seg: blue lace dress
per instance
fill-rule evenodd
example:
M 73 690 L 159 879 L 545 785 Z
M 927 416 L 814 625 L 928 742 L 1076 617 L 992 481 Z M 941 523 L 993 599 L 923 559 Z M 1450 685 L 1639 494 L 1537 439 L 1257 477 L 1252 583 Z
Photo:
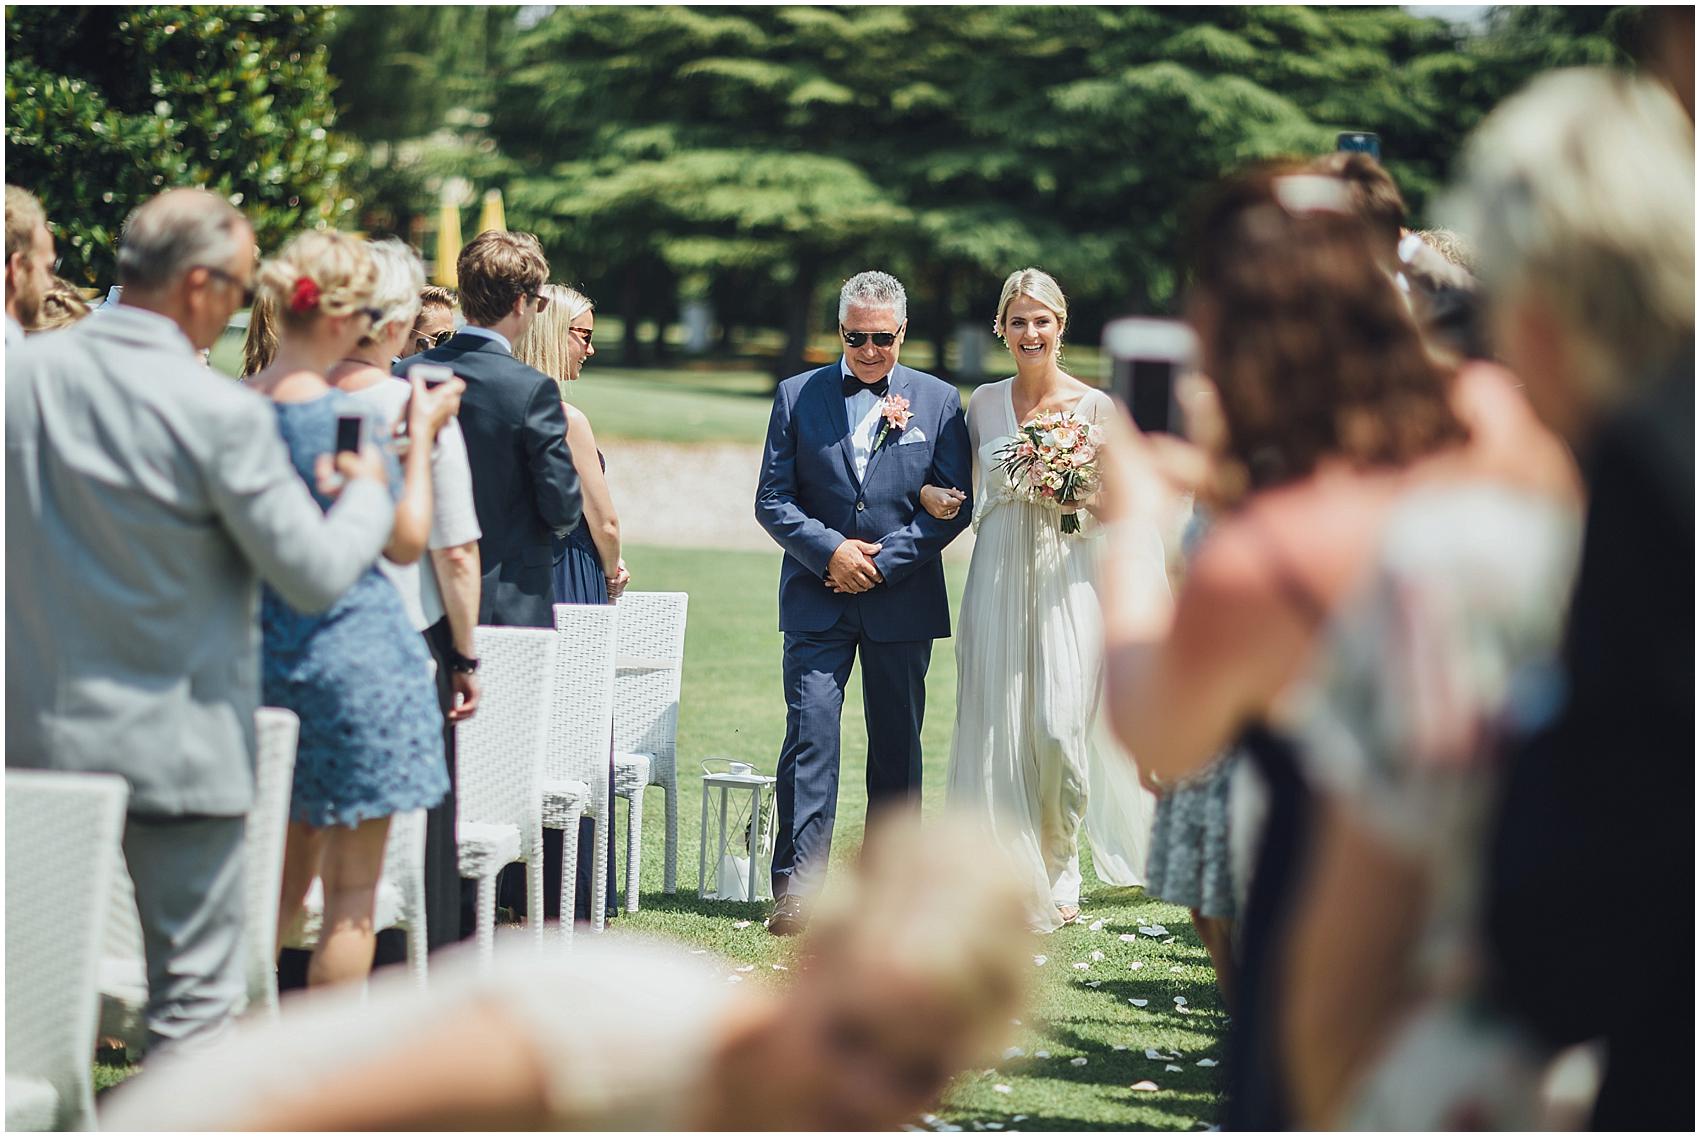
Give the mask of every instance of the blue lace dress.
M 345 826 L 438 804 L 450 789 L 442 755 L 441 718 L 424 641 L 413 629 L 394 585 L 374 565 L 326 613 L 304 616 L 267 586 L 261 592 L 263 703 L 292 710 L 300 717 L 300 735 L 294 772 L 291 819 L 314 827 Z M 276 405 L 279 430 L 295 466 L 323 510 L 332 504 L 316 492 L 313 466 L 317 456 L 334 450 L 337 416 L 357 413 L 368 418 L 367 438 L 387 437 L 387 426 L 379 412 L 335 389 L 309 402 Z M 399 496 L 401 484 L 399 465 L 389 458 L 392 493 Z

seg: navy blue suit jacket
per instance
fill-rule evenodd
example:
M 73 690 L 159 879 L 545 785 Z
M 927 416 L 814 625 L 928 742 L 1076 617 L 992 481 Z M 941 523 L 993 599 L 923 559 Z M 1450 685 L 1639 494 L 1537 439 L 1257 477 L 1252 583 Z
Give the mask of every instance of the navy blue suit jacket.
M 776 395 L 766 442 L 755 508 L 757 520 L 785 552 L 779 587 L 780 628 L 787 632 L 820 632 L 836 624 L 850 604 L 858 605 L 864 634 L 878 642 L 928 640 L 950 636 L 949 607 L 940 553 L 970 522 L 973 501 L 968 500 L 954 519 L 936 520 L 920 506 L 919 491 L 926 483 L 971 492 L 971 447 L 959 395 L 953 384 L 898 364 L 890 375 L 890 392 L 908 398 L 912 417 L 903 436 L 893 431 L 871 455 L 863 480 L 855 476 L 840 360 L 782 382 Z M 874 560 L 885 581 L 861 595 L 835 593 L 824 583 L 828 562 L 839 545 L 851 537 L 884 546 Z
M 580 522 L 581 500 L 577 475 L 565 439 L 566 423 L 557 384 L 549 376 L 517 360 L 488 337 L 462 333 L 430 351 L 398 361 L 393 372 L 402 377 L 415 362 L 449 365 L 466 384 L 458 419 L 464 435 L 472 477 L 475 508 L 482 533 L 480 552 L 483 572 L 479 624 L 553 627 L 552 537 L 568 532 Z

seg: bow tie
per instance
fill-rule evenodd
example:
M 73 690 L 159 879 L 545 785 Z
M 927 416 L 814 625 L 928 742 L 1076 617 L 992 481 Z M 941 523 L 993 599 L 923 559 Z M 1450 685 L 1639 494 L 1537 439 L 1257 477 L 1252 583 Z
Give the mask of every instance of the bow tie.
M 843 396 L 848 399 L 859 393 L 866 391 L 880 397 L 886 396 L 889 388 L 889 377 L 882 378 L 873 384 L 865 383 L 853 375 L 844 375 L 842 385 Z

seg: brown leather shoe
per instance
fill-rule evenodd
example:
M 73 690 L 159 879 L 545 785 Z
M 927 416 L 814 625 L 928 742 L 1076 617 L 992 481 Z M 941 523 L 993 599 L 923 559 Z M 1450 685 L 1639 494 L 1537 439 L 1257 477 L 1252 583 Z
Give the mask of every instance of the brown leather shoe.
M 808 923 L 802 896 L 788 895 L 779 899 L 766 925 L 769 932 L 776 936 L 792 936 L 801 933 Z

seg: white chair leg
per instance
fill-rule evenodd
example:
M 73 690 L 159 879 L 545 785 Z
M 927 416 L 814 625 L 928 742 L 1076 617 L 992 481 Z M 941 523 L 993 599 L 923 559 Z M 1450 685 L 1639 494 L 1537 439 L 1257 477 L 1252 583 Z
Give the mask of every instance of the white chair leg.
M 534 949 L 541 950 L 544 943 L 544 927 L 546 920 L 543 877 L 544 871 L 544 859 L 541 824 L 540 823 L 527 856 L 524 862 L 528 892 L 528 918 Z
M 563 948 L 571 948 L 575 933 L 576 881 L 578 856 L 577 843 L 580 813 L 574 812 L 568 814 L 562 833 L 562 863 L 560 925 L 560 935 Z
M 626 899 L 625 908 L 628 913 L 638 913 L 640 904 L 640 880 L 643 819 L 643 787 L 635 787 L 627 800 L 627 812 Z
M 497 874 L 491 873 L 479 878 L 477 889 L 477 914 L 475 939 L 481 970 L 488 971 L 493 963 L 494 924 Z
M 672 782 L 662 784 L 665 805 L 666 827 L 664 849 L 664 892 L 670 895 L 676 893 L 676 882 L 678 843 L 678 797 L 676 784 Z
M 597 932 L 605 931 L 607 914 L 606 894 L 609 874 L 608 853 L 608 836 L 607 825 L 610 817 L 598 814 L 594 819 L 593 830 L 593 844 L 594 848 L 592 872 L 591 923 L 592 929 Z

